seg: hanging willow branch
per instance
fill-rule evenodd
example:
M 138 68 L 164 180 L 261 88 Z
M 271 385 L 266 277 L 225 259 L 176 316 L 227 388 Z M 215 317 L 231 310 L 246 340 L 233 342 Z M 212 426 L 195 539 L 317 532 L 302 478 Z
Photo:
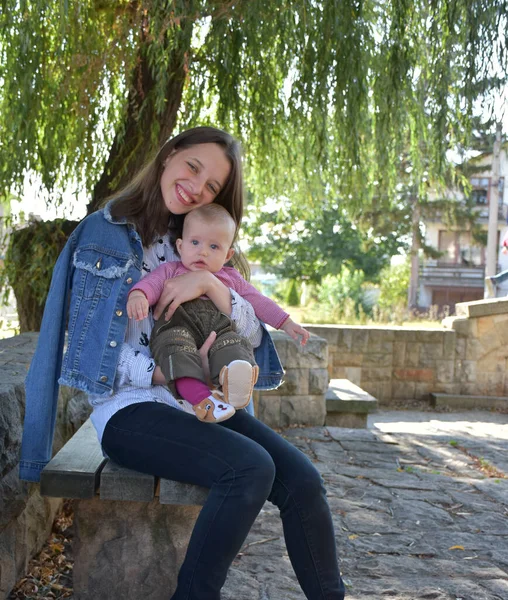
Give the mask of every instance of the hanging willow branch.
M 447 172 L 446 151 L 467 139 L 474 105 L 488 77 L 500 84 L 506 83 L 508 12 L 506 0 L 234 0 L 223 2 L 212 0 L 2 0 L 0 19 L 0 191 L 21 190 L 27 173 L 39 175 L 43 187 L 51 193 L 69 185 L 89 191 L 96 202 L 126 180 L 173 130 L 205 122 L 224 127 L 244 140 L 250 187 L 259 196 L 283 194 L 304 205 L 332 190 L 358 206 L 381 187 L 389 204 L 403 153 L 409 152 L 416 180 L 439 181 Z

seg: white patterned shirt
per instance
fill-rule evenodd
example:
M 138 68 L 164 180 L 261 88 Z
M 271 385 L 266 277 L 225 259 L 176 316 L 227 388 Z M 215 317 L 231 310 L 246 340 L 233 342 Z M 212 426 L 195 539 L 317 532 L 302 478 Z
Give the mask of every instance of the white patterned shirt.
M 108 420 L 119 410 L 134 403 L 145 402 L 161 402 L 180 410 L 184 410 L 194 414 L 191 405 L 184 400 L 177 400 L 166 387 L 152 384 L 152 379 L 155 363 L 150 353 L 149 342 L 154 322 L 151 309 L 148 317 L 140 321 L 129 318 L 125 339 L 121 349 L 112 395 L 108 396 L 89 395 L 88 399 L 93 409 L 91 417 L 100 442 Z M 231 319 L 235 322 L 238 332 L 250 341 L 254 348 L 260 345 L 262 337 L 262 329 L 251 305 L 232 289 L 232 310 Z M 179 260 L 166 234 L 149 247 L 144 249 L 141 278 L 164 262 Z

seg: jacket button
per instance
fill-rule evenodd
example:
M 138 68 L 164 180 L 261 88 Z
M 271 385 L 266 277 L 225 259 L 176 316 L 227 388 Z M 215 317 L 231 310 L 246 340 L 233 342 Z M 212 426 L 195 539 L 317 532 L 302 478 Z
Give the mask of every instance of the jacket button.
M 109 345 L 111 346 L 109 347 L 113 347 L 113 348 L 117 346 L 117 342 L 115 341 L 111 341 Z
M 108 377 L 106 376 L 101 376 L 100 379 L 101 382 L 106 382 L 108 379 Z
M 131 282 L 133 281 L 131 277 L 127 278 L 126 282 L 129 284 L 133 283 Z
M 123 311 L 121 310 L 117 310 L 116 313 L 117 316 L 120 317 L 123 315 Z

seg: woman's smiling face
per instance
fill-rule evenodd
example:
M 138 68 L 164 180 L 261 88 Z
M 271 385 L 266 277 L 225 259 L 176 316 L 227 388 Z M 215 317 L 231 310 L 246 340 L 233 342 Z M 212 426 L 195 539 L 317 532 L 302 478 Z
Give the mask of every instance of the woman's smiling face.
M 219 145 L 212 143 L 206 143 L 197 145 L 175 152 L 166 159 L 164 170 L 161 177 L 161 191 L 165 205 L 168 211 L 176 215 L 183 215 L 200 206 L 212 203 L 226 183 L 231 170 L 230 162 Z

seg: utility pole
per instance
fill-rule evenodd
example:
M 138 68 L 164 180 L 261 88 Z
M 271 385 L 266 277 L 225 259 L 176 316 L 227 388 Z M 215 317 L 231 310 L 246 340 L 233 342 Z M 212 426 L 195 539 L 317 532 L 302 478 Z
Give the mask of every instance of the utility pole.
M 496 126 L 496 136 L 493 149 L 492 176 L 490 186 L 487 249 L 485 278 L 496 275 L 498 255 L 499 250 L 498 243 L 498 221 L 499 187 L 500 157 L 502 129 L 499 121 Z M 485 284 L 484 293 L 484 297 L 489 298 L 492 294 L 492 290 Z
M 412 240 L 410 254 L 410 282 L 408 292 L 408 308 L 417 308 L 419 281 L 419 260 L 420 238 L 420 206 L 418 200 L 418 192 L 416 192 L 412 198 Z

